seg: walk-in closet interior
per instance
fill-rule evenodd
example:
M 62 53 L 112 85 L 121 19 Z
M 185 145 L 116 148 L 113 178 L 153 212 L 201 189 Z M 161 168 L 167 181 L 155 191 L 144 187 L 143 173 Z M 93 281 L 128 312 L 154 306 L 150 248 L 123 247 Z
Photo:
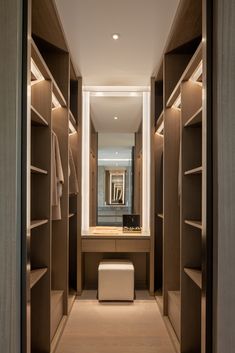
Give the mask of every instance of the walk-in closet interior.
M 156 352 L 211 353 L 211 287 L 208 226 L 208 131 L 208 90 L 207 1 L 184 0 L 172 1 L 174 8 L 159 62 L 155 62 L 146 85 L 117 84 L 113 85 L 88 85 L 83 83 L 83 66 L 73 59 L 73 43 L 76 39 L 76 32 L 69 36 L 63 11 L 62 0 L 28 0 L 28 42 L 27 165 L 27 267 L 23 270 L 28 274 L 24 289 L 26 300 L 23 304 L 26 321 L 22 338 L 24 353 L 84 353 L 90 350 L 78 350 L 74 341 L 73 314 L 86 295 L 101 306 L 93 310 L 88 299 L 89 313 L 96 315 L 99 310 L 111 308 L 112 304 L 99 302 L 101 274 L 99 267 L 109 261 L 114 266 L 116 261 L 129 266 L 129 273 L 134 273 L 134 302 L 116 301 L 116 307 L 135 306 L 141 293 L 145 293 L 143 298 L 153 303 L 166 336 Z M 137 352 L 154 352 L 148 343 L 143 343 L 143 349 Z M 119 293 L 127 289 L 127 277 L 118 287 Z M 66 335 L 69 349 L 63 350 L 60 345 Z M 111 276 L 108 288 L 114 286 L 115 276 Z M 73 8 L 75 1 L 67 1 L 66 6 Z M 128 345 L 128 350 L 108 352 L 134 352 Z M 151 323 L 157 336 L 158 326 Z M 165 339 L 172 348 L 164 348 Z M 133 4 L 133 17 L 136 10 Z

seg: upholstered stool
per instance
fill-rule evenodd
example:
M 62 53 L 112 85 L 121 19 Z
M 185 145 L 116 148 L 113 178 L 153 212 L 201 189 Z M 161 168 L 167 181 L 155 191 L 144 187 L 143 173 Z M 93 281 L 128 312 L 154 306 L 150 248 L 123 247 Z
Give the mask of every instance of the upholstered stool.
M 98 297 L 99 301 L 134 301 L 134 267 L 131 261 L 123 260 L 104 260 L 100 262 L 98 270 Z

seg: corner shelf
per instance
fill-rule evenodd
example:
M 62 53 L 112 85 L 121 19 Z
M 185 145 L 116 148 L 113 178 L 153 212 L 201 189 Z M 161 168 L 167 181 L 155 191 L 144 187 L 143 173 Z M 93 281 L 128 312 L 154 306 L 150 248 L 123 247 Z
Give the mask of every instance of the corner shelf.
M 197 269 L 189 268 L 184 268 L 184 271 L 191 280 L 201 289 L 202 289 L 202 271 Z
M 31 105 L 31 123 L 34 125 L 39 126 L 43 126 L 47 127 L 48 125 L 48 123 L 38 111 Z
M 31 166 L 30 170 L 31 168 L 31 173 L 36 174 L 41 174 L 46 175 L 49 173 L 45 170 L 31 165 Z
M 200 229 L 202 229 L 202 223 L 201 221 L 189 220 L 186 220 L 184 221 L 186 225 L 187 224 L 193 227 Z
M 48 223 L 48 220 L 46 219 L 42 220 L 32 220 L 30 225 L 30 229 L 32 229 Z
M 47 270 L 47 268 L 41 268 L 39 269 L 35 269 L 30 271 L 30 289 L 33 288 L 34 285 L 46 274 Z
M 202 121 L 202 107 L 200 107 L 200 108 L 193 116 L 189 118 L 187 122 L 185 123 L 184 127 L 191 127 L 191 126 L 193 127 L 201 125 Z
M 202 166 L 195 168 L 184 172 L 184 175 L 190 175 L 201 174 L 203 169 L 202 170 Z

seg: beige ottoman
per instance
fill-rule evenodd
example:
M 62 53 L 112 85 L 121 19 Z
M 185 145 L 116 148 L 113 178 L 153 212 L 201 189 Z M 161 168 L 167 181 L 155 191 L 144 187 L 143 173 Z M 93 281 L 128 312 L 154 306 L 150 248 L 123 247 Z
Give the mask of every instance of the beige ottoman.
M 123 260 L 104 260 L 100 262 L 98 270 L 98 297 L 99 301 L 134 301 L 134 267 L 131 261 Z

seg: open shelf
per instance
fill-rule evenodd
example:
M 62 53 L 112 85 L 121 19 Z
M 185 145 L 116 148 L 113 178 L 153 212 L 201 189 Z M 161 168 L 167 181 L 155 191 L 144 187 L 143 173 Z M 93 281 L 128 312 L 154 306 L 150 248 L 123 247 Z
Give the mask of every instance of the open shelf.
M 181 85 L 182 82 L 185 81 L 189 80 L 192 75 L 200 63 L 202 55 L 202 43 L 200 43 L 200 44 L 192 57 L 182 75 L 177 83 L 168 100 L 167 101 L 166 105 L 167 107 L 171 107 L 174 103 L 179 95 L 180 95 Z
M 67 106 L 66 101 L 52 74 L 47 65 L 38 48 L 33 39 L 31 39 L 31 47 L 32 57 L 39 70 L 45 79 L 52 81 L 53 85 L 53 92 L 61 105 L 62 106 Z
M 201 221 L 189 220 L 185 220 L 185 224 L 187 224 L 196 228 L 201 229 L 202 229 L 202 223 Z
M 30 271 L 30 288 L 31 288 L 46 274 L 47 270 L 47 268 L 42 268 L 38 269 L 35 269 Z
M 31 121 L 33 125 L 42 126 L 48 126 L 48 123 L 38 111 L 31 105 Z
M 184 175 L 190 175 L 201 174 L 202 172 L 202 166 L 195 168 L 184 172 Z
M 32 229 L 43 225 L 49 222 L 47 221 L 49 220 L 45 219 L 43 220 L 32 220 L 30 225 L 30 229 Z
M 196 126 L 201 125 L 202 121 L 202 107 L 200 107 L 198 111 L 191 117 L 188 119 L 184 126 L 185 127 Z
M 36 174 L 41 174 L 46 175 L 49 173 L 45 170 L 31 165 L 31 173 Z
M 200 288 L 202 288 L 202 271 L 197 269 L 189 268 L 184 268 L 184 271 L 193 282 Z

